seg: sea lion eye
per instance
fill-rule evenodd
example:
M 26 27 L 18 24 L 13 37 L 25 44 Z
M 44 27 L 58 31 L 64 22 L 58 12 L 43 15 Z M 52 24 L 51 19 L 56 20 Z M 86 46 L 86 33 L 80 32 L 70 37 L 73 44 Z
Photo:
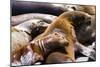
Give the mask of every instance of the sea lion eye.
M 82 15 L 80 19 L 81 21 L 85 20 L 85 17 L 83 16 Z

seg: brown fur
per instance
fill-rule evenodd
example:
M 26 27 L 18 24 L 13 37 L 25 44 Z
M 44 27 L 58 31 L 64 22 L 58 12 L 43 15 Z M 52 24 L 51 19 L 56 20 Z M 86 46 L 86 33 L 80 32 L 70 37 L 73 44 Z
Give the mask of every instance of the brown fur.
M 68 46 L 69 43 L 68 40 L 65 39 L 67 38 L 63 37 L 65 36 L 57 32 L 54 32 L 50 34 L 44 37 L 43 37 L 40 39 L 34 40 L 30 42 L 32 43 L 30 43 L 33 50 L 34 51 L 41 55 L 45 58 L 46 58 L 48 54 L 52 52 L 58 51 L 61 50 L 57 48 L 65 48 L 63 47 Z M 67 45 L 66 46 L 66 44 L 67 44 Z
M 67 57 L 65 53 L 58 52 L 54 52 L 50 54 L 47 58 L 45 63 L 48 64 L 60 63 L 71 62 L 73 61 L 69 60 L 71 59 Z
M 44 33 L 37 37 L 36 38 L 36 39 L 41 38 L 47 35 L 51 32 L 56 28 L 60 29 L 64 32 L 66 36 L 65 36 L 69 43 L 69 45 L 66 49 L 66 52 L 68 52 L 68 57 L 70 57 L 74 63 L 75 61 L 74 47 L 74 45 L 76 38 L 75 33 L 74 35 L 72 34 L 76 32 L 74 32 L 74 27 L 76 26 L 77 28 L 79 24 L 80 25 L 82 23 L 88 23 L 87 20 L 87 19 L 91 19 L 91 18 L 87 13 L 79 11 L 68 11 L 70 12 L 65 12 L 62 14 L 50 24 L 50 26 L 46 29 Z
M 95 15 L 96 11 L 95 8 L 96 10 L 96 6 L 88 5 L 85 5 L 77 7 L 76 11 L 77 10 L 79 10 L 87 13 L 91 15 Z M 79 7 L 80 7 L 80 8 L 79 9 Z
M 70 10 L 77 11 L 82 11 L 87 13 L 91 15 L 95 15 L 96 11 L 96 6 L 92 5 L 66 5 L 66 7 L 65 5 L 66 9 L 70 11 Z

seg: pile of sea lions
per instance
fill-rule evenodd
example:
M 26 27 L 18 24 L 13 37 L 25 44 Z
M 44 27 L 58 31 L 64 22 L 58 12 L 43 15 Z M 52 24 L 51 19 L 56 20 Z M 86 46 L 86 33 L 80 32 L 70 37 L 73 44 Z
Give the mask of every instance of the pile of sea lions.
M 74 62 L 95 61 L 96 59 L 96 6 L 90 5 L 74 5 L 62 4 L 58 4 L 39 2 L 25 1 L 21 1 L 13 0 L 11 3 L 11 44 L 11 64 L 12 66 L 29 65 L 48 64 L 68 63 L 72 62 L 76 63 Z

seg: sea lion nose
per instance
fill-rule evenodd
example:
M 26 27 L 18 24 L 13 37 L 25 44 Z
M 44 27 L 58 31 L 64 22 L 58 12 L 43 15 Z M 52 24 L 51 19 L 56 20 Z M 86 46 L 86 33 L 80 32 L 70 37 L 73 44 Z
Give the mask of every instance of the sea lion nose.
M 90 25 L 93 18 L 94 17 L 90 16 L 87 18 L 87 24 Z

